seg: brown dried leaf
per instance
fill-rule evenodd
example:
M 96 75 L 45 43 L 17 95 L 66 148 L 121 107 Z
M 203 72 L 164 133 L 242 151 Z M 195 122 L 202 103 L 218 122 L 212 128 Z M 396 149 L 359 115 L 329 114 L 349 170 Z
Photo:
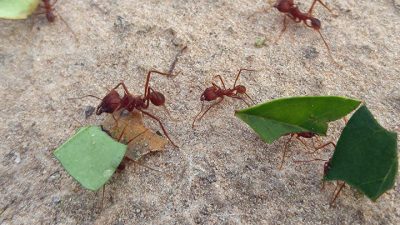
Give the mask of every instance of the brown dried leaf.
M 137 161 L 144 156 L 152 152 L 163 151 L 168 141 L 163 137 L 157 134 L 145 126 L 143 120 L 142 114 L 138 111 L 134 111 L 130 113 L 123 113 L 119 112 L 114 113 L 114 115 L 121 115 L 116 117 L 118 121 L 117 124 L 111 114 L 109 114 L 103 124 L 103 128 L 108 131 L 112 137 L 119 141 L 123 143 L 129 143 L 125 156 L 132 160 Z

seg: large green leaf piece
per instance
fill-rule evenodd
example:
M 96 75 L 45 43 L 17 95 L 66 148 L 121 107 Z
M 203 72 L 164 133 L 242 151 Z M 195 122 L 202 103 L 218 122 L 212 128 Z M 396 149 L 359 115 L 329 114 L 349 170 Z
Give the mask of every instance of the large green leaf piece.
M 328 127 L 328 122 L 337 120 L 343 117 L 358 107 L 361 102 L 357 100 L 335 96 L 306 96 L 302 97 L 297 97 L 277 99 L 242 110 L 236 112 L 235 115 L 248 124 L 262 139 L 268 143 L 270 143 L 282 136 L 290 133 L 301 132 L 312 132 L 321 135 L 325 135 Z
M 41 0 L 0 0 L 0 18 L 9 19 L 25 19 L 35 11 L 39 4 Z
M 88 189 L 95 191 L 104 185 L 111 177 L 122 160 L 126 151 L 127 146 L 116 141 L 109 136 L 97 126 L 88 126 L 80 129 L 77 133 L 61 146 L 55 150 L 54 154 L 56 157 L 71 176 L 77 180 L 81 185 Z
M 374 201 L 385 192 L 393 187 L 398 169 L 397 142 L 397 134 L 386 130 L 380 126 L 366 106 L 361 106 L 354 114 L 345 127 L 338 142 L 330 163 L 330 167 L 324 178 L 326 180 L 342 180 L 363 193 L 372 200 Z

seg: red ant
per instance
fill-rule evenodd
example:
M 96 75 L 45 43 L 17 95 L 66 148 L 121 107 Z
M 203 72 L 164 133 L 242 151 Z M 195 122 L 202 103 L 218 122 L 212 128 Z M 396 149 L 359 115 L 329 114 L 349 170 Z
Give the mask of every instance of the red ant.
M 246 92 L 246 87 L 242 85 L 236 85 L 238 79 L 242 71 L 254 71 L 256 70 L 244 69 L 240 69 L 236 77 L 234 84 L 232 88 L 226 88 L 226 87 L 222 78 L 220 75 L 215 76 L 214 78 L 218 77 L 220 80 L 222 84 L 223 88 L 222 88 L 213 82 L 212 81 L 212 86 L 205 89 L 200 98 L 202 102 L 201 110 L 200 111 L 195 117 L 192 124 L 192 128 L 194 128 L 195 122 L 197 118 L 201 113 L 203 111 L 204 105 L 204 101 L 211 101 L 218 100 L 211 105 L 210 105 L 206 111 L 199 117 L 198 121 L 200 121 L 209 110 L 213 107 L 221 103 L 225 96 L 242 100 L 246 105 L 250 106 L 250 104 L 245 101 L 243 97 L 239 96 L 239 94 L 243 94 L 246 95 L 253 103 L 253 101 L 250 97 Z
M 332 60 L 336 63 L 332 56 L 332 54 L 329 46 L 325 39 L 320 31 L 321 27 L 321 23 L 320 20 L 312 16 L 312 12 L 316 2 L 318 2 L 330 12 L 333 12 L 320 0 L 313 0 L 313 2 L 310 8 L 307 13 L 305 13 L 301 12 L 297 5 L 294 2 L 294 0 L 278 0 L 278 2 L 273 6 L 276 8 L 281 12 L 285 14 L 283 24 L 283 28 L 280 35 L 279 34 L 278 41 L 285 31 L 287 27 L 287 22 L 286 18 L 288 17 L 297 23 L 303 22 L 306 26 L 312 28 L 316 31 L 318 32 L 324 43 Z
M 313 143 L 314 151 L 309 153 L 309 154 L 313 154 L 319 150 L 329 145 L 333 145 L 335 149 L 336 148 L 336 144 L 331 141 L 328 142 L 319 146 L 317 146 L 315 145 L 313 137 L 317 137 L 319 136 L 315 133 L 311 132 L 299 132 L 295 133 L 291 133 L 289 139 L 285 144 L 284 150 L 280 167 L 278 168 L 281 169 L 282 169 L 287 151 L 288 150 L 288 146 L 294 136 L 297 140 L 298 140 L 307 148 L 308 148 L 307 144 L 303 141 L 305 140 L 300 139 L 300 137 L 304 138 L 311 139 Z
M 328 160 L 317 158 L 316 159 L 299 161 L 295 161 L 293 162 L 299 163 L 306 162 L 319 161 L 323 161 L 325 162 L 323 168 L 323 176 L 325 177 L 328 172 L 331 168 L 331 158 Z M 342 190 L 345 186 L 345 182 L 344 182 L 340 185 L 339 186 L 339 181 L 337 181 L 337 185 L 334 190 L 331 197 L 330 206 L 332 207 L 337 198 Z M 323 190 L 325 187 L 325 180 L 323 180 L 323 182 L 321 190 Z
M 59 0 L 54 0 L 53 4 L 52 2 L 51 4 L 51 0 L 42 0 L 43 4 L 44 5 L 39 5 L 40 8 L 44 9 L 44 12 L 35 13 L 35 15 L 38 15 L 45 14 L 47 20 L 51 23 L 55 22 L 56 14 L 55 16 L 54 10 L 55 12 L 54 6 L 57 2 Z M 73 34 L 76 41 L 77 41 L 76 35 L 66 21 L 59 15 L 58 16 L 64 23 L 72 33 Z
M 154 90 L 149 86 L 150 76 L 153 73 L 161 74 L 162 75 L 171 76 L 171 74 L 153 70 L 148 72 L 145 85 L 144 95 L 132 95 L 128 90 L 124 82 L 121 82 L 114 87 L 101 101 L 101 102 L 96 109 L 96 115 L 100 115 L 103 113 L 111 113 L 114 119 L 118 124 L 118 120 L 114 117 L 113 113 L 121 109 L 126 109 L 129 113 L 136 109 L 144 114 L 157 121 L 162 129 L 164 134 L 175 147 L 177 146 L 170 138 L 162 123 L 159 118 L 144 110 L 148 108 L 151 103 L 156 106 L 164 106 L 165 102 L 165 98 L 163 94 L 159 92 Z M 120 86 L 122 86 L 124 90 L 124 95 L 122 98 L 116 90 Z M 92 95 L 91 94 L 83 97 L 93 97 L 99 99 L 101 99 L 97 97 Z

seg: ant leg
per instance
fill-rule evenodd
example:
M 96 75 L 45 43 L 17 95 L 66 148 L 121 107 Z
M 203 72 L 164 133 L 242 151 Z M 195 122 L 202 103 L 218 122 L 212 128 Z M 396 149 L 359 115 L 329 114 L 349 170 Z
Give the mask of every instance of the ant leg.
M 194 117 L 194 119 L 192 123 L 192 129 L 194 129 L 195 122 L 198 116 L 202 113 L 204 106 L 204 100 L 203 100 L 201 105 L 201 109 L 198 114 Z
M 343 182 L 340 186 L 338 191 L 337 192 L 336 191 L 337 187 L 335 189 L 333 193 L 334 194 L 335 194 L 333 198 L 330 203 L 330 206 L 333 206 L 333 204 L 344 187 L 345 186 L 345 182 Z M 336 194 L 334 193 L 336 192 Z
M 143 110 L 139 109 L 137 110 L 141 111 L 144 114 L 150 117 L 158 122 L 163 131 L 163 132 L 165 135 L 173 145 L 175 147 L 179 148 L 170 138 L 161 121 L 155 116 Z
M 243 94 L 245 95 L 251 100 L 253 104 L 255 104 L 254 100 L 246 93 Z
M 277 39 L 274 43 L 276 44 L 280 39 L 286 30 L 287 28 L 287 15 L 285 15 L 283 21 L 283 27 Z
M 234 96 L 227 96 L 229 97 L 242 100 L 246 105 L 250 107 L 251 105 L 247 102 L 246 102 L 244 98 L 241 97 L 236 95 L 232 95 Z
M 145 91 L 144 95 L 145 99 L 147 97 L 149 93 L 148 92 L 149 90 L 148 89 L 149 85 L 150 77 L 152 73 L 156 73 L 162 75 L 169 76 L 173 76 L 173 74 L 169 73 L 160 72 L 155 70 L 152 70 L 148 72 L 145 84 Z M 178 75 L 179 74 L 175 74 L 174 76 Z
M 321 145 L 322 146 L 315 146 L 314 144 L 314 149 L 316 149 L 312 152 L 308 154 L 313 154 L 317 152 L 319 150 L 320 150 L 329 145 L 331 145 L 335 148 L 336 148 L 336 144 L 331 141 L 330 141 L 326 143 Z
M 116 89 L 120 86 L 122 86 L 124 90 L 125 94 L 130 95 L 130 92 L 129 92 L 127 87 L 126 86 L 122 80 L 121 82 L 116 85 L 112 90 L 115 90 Z
M 296 139 L 302 143 L 307 149 L 308 151 L 309 149 L 309 148 L 307 144 L 308 143 L 304 143 L 306 142 L 302 139 L 297 135 L 296 134 Z
M 297 138 L 297 135 L 295 134 L 291 134 L 291 135 L 289 139 L 285 144 L 285 145 L 282 158 L 281 163 L 279 167 L 279 170 L 281 170 L 283 166 L 285 157 L 286 155 L 286 153 L 288 149 L 288 145 L 293 137 L 296 136 Z
M 308 9 L 308 14 L 311 15 L 312 15 L 313 8 L 315 7 L 316 2 L 318 2 L 331 13 L 332 13 L 331 9 L 327 7 L 327 5 L 320 0 L 314 0 L 309 10 Z
M 76 42 L 77 43 L 79 44 L 78 38 L 77 38 L 76 34 L 66 21 L 65 21 L 61 15 L 57 13 L 58 16 L 62 22 L 63 22 L 73 35 Z
M 220 80 L 225 90 L 226 88 L 226 87 L 222 78 L 220 75 L 217 75 L 213 77 L 213 79 L 218 77 Z
M 242 71 L 250 71 L 251 72 L 256 70 L 248 69 L 241 68 L 238 73 L 235 80 L 233 87 L 234 89 L 236 86 L 236 84 L 239 77 Z
M 213 107 L 217 105 L 222 102 L 223 98 L 224 97 L 219 97 L 221 98 L 208 107 L 208 109 L 199 117 L 198 121 L 200 121 L 209 110 Z

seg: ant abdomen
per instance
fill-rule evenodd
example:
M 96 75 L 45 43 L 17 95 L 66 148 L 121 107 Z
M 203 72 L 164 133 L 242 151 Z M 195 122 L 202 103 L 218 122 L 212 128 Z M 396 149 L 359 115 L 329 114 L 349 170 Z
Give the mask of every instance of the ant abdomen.
M 159 92 L 155 91 L 151 91 L 149 94 L 149 98 L 152 104 L 156 105 L 154 106 L 159 106 L 164 105 L 165 101 L 165 98 L 163 94 Z
M 101 104 L 97 107 L 96 111 L 96 115 L 99 115 L 103 113 L 103 112 L 108 113 L 112 113 L 118 109 L 118 108 L 121 104 L 121 100 L 122 100 L 118 92 L 113 89 L 103 98 Z

